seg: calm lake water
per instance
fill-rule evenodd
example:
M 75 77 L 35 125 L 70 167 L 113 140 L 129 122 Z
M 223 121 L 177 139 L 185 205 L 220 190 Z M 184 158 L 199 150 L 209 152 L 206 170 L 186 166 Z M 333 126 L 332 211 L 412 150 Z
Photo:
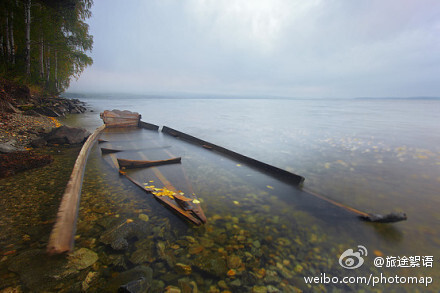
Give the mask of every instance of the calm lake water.
M 182 164 L 208 218 L 208 224 L 201 228 L 195 228 L 182 222 L 144 193 L 120 178 L 101 156 L 98 147 L 92 149 L 84 180 L 76 248 L 85 247 L 97 253 L 99 258 L 93 267 L 82 270 L 79 275 L 47 289 L 60 288 L 67 285 L 80 287 L 90 275 L 88 291 L 114 290 L 106 286 L 126 276 L 143 265 L 152 269 L 154 292 L 163 292 L 167 286 L 174 286 L 185 292 L 209 292 L 295 292 L 300 289 L 306 292 L 382 291 L 391 292 L 437 292 L 440 288 L 440 233 L 438 229 L 440 196 L 440 100 L 372 100 L 350 99 L 346 100 L 188 99 L 156 99 L 139 96 L 107 95 L 89 95 L 81 97 L 95 111 L 82 115 L 71 115 L 65 123 L 87 127 L 90 131 L 102 124 L 98 113 L 106 109 L 122 109 L 140 112 L 143 121 L 168 126 L 305 177 L 304 188 L 363 211 L 382 214 L 404 211 L 408 216 L 408 221 L 392 224 L 374 224 L 363 222 L 346 212 L 304 194 L 295 188 L 240 164 L 167 136 L 145 130 L 136 135 L 140 140 L 131 145 L 124 141 L 124 134 L 118 139 L 120 147 L 130 148 L 148 147 L 148 141 L 154 140 L 161 145 L 172 145 L 171 151 L 182 157 Z M 102 224 L 139 218 L 140 213 L 148 215 L 149 234 L 143 239 L 136 238 L 125 252 L 116 252 L 100 241 L 100 236 L 116 224 Z M 356 284 L 306 284 L 303 277 L 321 277 L 325 275 L 335 277 L 416 277 L 420 283 L 430 276 L 433 282 L 428 288 L 423 284 L 396 284 L 396 279 L 387 279 L 387 284 L 368 285 Z M 34 246 L 27 241 L 10 240 L 10 249 L 17 248 L 18 252 L 2 263 L 21 258 L 30 248 L 43 247 L 50 225 L 37 231 L 40 245 Z M 339 258 L 348 248 L 363 254 L 364 264 L 358 269 L 343 269 L 339 263 Z M 51 208 L 40 207 L 40 221 L 54 217 L 58 201 L 55 196 L 47 205 Z M 17 277 L 23 282 L 23 269 L 12 268 L 16 275 L 3 274 L 8 282 Z M 11 179 L 26 184 L 32 174 L 26 173 Z M 65 178 L 49 192 L 62 192 Z M 70 166 L 72 159 L 60 158 L 55 163 Z M 376 256 L 385 259 L 381 268 L 374 265 Z M 405 267 L 407 257 L 415 267 Z M 3 192 L 13 192 L 12 187 L 3 187 Z M 392 257 L 400 261 L 391 263 Z

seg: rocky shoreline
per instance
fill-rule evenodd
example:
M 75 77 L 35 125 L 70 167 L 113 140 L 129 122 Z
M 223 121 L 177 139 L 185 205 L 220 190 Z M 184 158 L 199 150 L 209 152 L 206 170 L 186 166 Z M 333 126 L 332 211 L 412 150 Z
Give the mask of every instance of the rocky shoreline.
M 68 114 L 75 114 L 84 113 L 87 109 L 85 103 L 75 99 L 69 99 L 61 97 L 51 97 L 32 92 L 27 86 L 21 85 L 2 79 L 0 85 L 0 177 L 10 176 L 20 171 L 43 166 L 53 161 L 51 158 L 33 151 L 33 149 L 42 147 L 48 144 L 81 144 L 87 137 L 90 133 L 83 129 L 76 129 L 64 126 L 57 120 L 57 117 L 62 117 Z

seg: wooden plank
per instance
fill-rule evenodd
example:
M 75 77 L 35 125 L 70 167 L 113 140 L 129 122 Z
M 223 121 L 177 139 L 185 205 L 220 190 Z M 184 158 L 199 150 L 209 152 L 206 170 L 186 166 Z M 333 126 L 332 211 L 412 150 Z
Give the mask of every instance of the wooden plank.
M 181 163 L 181 157 L 176 157 L 178 158 L 173 158 L 169 159 L 152 161 L 146 160 L 134 160 L 122 159 L 118 158 L 118 162 L 120 169 L 122 169 L 127 168 L 125 169 L 139 168 L 150 167 L 163 165 L 170 164 Z
M 277 178 L 295 186 L 299 186 L 304 182 L 305 178 L 301 176 L 276 167 L 257 160 L 243 155 L 222 147 L 187 134 L 165 126 L 161 129 L 163 133 L 170 135 L 174 137 L 180 138 L 186 141 L 200 146 L 206 149 L 212 150 L 225 155 L 233 159 L 246 164 L 254 168 L 277 177 Z
M 103 155 L 104 154 L 121 152 L 138 152 L 144 150 L 152 150 L 169 148 L 172 146 L 159 146 L 161 147 L 157 147 L 138 149 L 125 149 L 127 150 L 120 149 L 106 148 L 102 147 L 100 148 Z
M 139 128 L 147 129 L 150 130 L 157 131 L 159 130 L 159 126 L 139 120 Z
M 90 150 L 99 134 L 106 127 L 103 125 L 96 129 L 92 135 L 91 134 L 82 147 L 80 152 L 74 165 L 72 173 L 61 201 L 57 216 L 57 219 L 50 235 L 47 251 L 51 254 L 56 254 L 74 250 L 73 249 L 74 243 L 74 238 L 76 231 L 76 226 L 82 185 L 85 167 Z

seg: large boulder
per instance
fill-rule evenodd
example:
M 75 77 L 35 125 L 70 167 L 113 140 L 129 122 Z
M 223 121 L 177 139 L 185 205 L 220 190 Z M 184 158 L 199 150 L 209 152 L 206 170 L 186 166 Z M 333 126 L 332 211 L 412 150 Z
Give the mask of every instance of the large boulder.
M 15 146 L 16 142 L 15 140 L 11 140 L 3 143 L 0 143 L 0 153 L 10 153 L 18 151 L 24 151 L 24 149 L 20 147 L 17 147 Z
M 66 126 L 62 126 L 52 130 L 46 137 L 46 141 L 50 144 L 81 144 L 87 139 L 90 134 L 90 132 L 83 128 L 77 128 Z

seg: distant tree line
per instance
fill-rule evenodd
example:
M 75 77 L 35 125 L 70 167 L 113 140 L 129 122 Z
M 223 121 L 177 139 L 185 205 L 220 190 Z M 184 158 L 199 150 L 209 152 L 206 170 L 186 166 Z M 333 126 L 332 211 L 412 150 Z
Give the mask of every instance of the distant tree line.
M 1 0 L 0 9 L 0 75 L 6 78 L 17 80 L 27 84 L 40 86 L 47 93 L 59 93 L 68 88 L 71 77 L 78 78 L 85 68 L 93 63 L 93 60 L 85 53 L 92 50 L 93 38 L 89 33 L 89 26 L 85 22 L 91 15 L 91 8 L 94 0 Z

